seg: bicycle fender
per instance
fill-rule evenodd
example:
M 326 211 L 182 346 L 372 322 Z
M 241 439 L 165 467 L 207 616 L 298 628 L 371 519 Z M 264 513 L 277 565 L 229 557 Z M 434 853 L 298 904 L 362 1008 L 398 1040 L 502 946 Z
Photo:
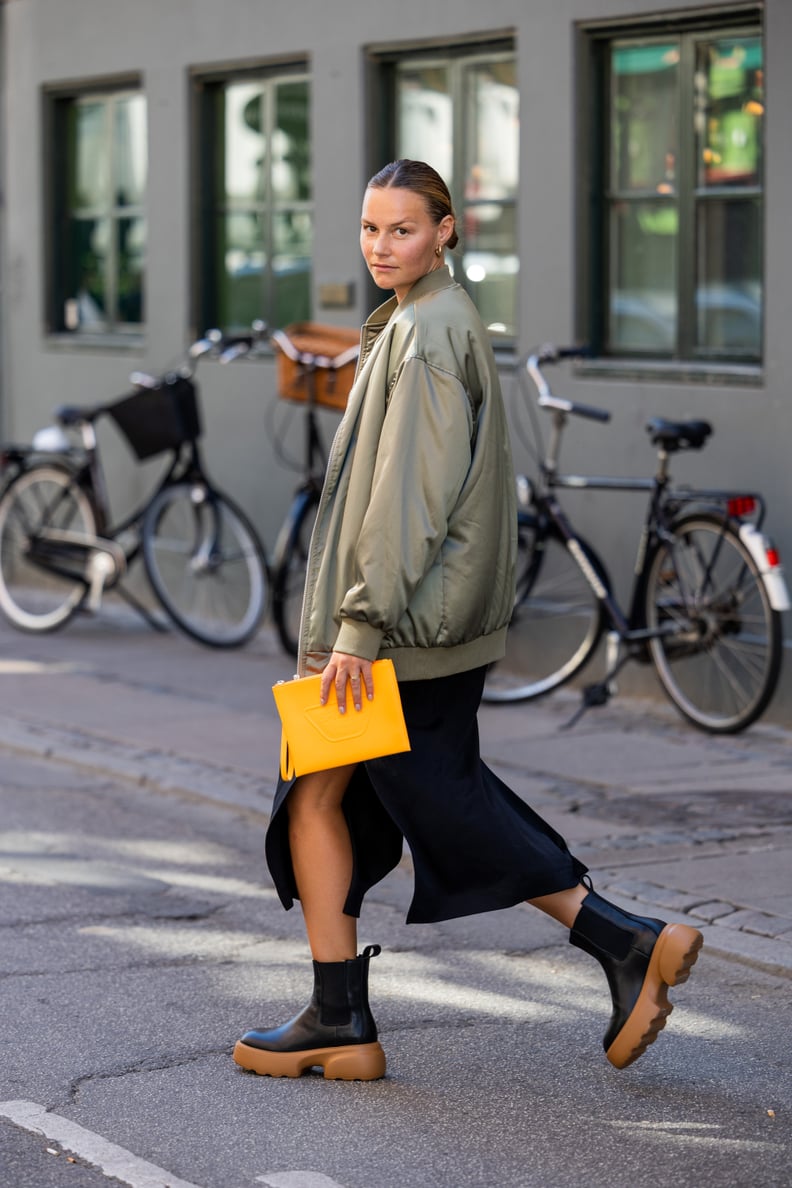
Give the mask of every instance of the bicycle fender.
M 780 612 L 790 610 L 790 599 L 779 555 L 769 538 L 762 533 L 752 523 L 742 523 L 739 527 L 739 536 L 756 564 L 766 590 L 772 609 Z

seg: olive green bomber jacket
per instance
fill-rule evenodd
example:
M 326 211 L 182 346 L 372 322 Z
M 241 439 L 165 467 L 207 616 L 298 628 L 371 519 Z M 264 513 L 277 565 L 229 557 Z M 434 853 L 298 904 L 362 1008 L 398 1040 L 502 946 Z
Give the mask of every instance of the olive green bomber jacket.
M 400 680 L 429 679 L 488 664 L 503 656 L 506 630 L 513 604 L 516 545 L 515 487 L 507 425 L 489 337 L 466 293 L 443 266 L 419 279 L 399 305 L 394 297 L 374 312 L 363 327 L 358 369 L 345 414 L 333 443 L 311 543 L 302 616 L 299 667 L 300 675 L 321 671 L 333 650 L 368 658 L 392 657 Z

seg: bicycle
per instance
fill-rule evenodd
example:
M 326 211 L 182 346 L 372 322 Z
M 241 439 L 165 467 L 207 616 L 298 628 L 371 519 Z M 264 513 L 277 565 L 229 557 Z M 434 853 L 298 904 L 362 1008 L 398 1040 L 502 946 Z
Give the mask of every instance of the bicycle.
M 0 504 L 0 608 L 15 627 L 34 633 L 61 628 L 80 611 L 98 612 L 105 590 L 114 589 L 156 629 L 165 629 L 144 604 L 120 583 L 139 554 L 156 598 L 174 624 L 199 643 L 221 648 L 241 646 L 253 636 L 263 618 L 268 603 L 269 573 L 264 548 L 248 518 L 208 477 L 199 445 L 202 429 L 195 374 L 199 359 L 211 353 L 226 362 L 249 349 L 246 341 L 224 341 L 217 330 L 189 346 L 181 366 L 158 377 L 138 372 L 131 377 L 133 393 L 112 402 L 89 407 L 63 406 L 55 412 L 55 424 L 36 432 L 31 445 L 5 445 L 0 451 L 0 467 L 5 477 Z M 108 416 L 126 439 L 139 461 L 170 453 L 164 473 L 144 503 L 119 522 L 113 524 L 95 424 Z
M 646 427 L 657 453 L 658 465 L 652 478 L 559 474 L 558 465 L 563 434 L 570 416 L 606 423 L 611 413 L 553 395 L 541 367 L 585 355 L 585 351 L 544 346 L 527 359 L 526 370 L 538 393 L 538 406 L 549 412 L 553 424 L 546 453 L 538 457 L 538 481 L 518 477 L 518 572 L 515 608 L 507 639 L 507 656 L 488 673 L 484 697 L 487 702 L 515 702 L 539 697 L 559 688 L 583 670 L 606 632 L 605 678 L 584 688 L 582 703 L 570 726 L 588 706 L 604 704 L 615 691 L 615 675 L 630 658 L 652 664 L 667 696 L 687 720 L 710 733 L 737 733 L 752 724 L 767 707 L 779 679 L 783 646 L 781 614 L 790 604 L 777 550 L 762 531 L 766 505 L 759 493 L 674 487 L 669 472 L 670 456 L 680 450 L 701 450 L 713 431 L 708 422 L 650 419 Z M 623 610 L 614 594 L 608 570 L 590 543 L 575 530 L 556 493 L 563 490 L 647 492 L 648 504 L 638 545 L 628 611 Z M 538 417 L 528 401 L 533 430 L 544 451 Z
M 301 612 L 311 535 L 323 484 L 327 458 L 316 409 L 323 407 L 342 413 L 354 376 L 359 350 L 358 331 L 312 323 L 300 323 L 268 334 L 279 355 L 279 380 L 278 399 L 301 403 L 304 411 L 304 450 L 302 462 L 296 463 L 286 455 L 281 442 L 282 433 L 270 431 L 277 455 L 289 468 L 301 470 L 302 476 L 276 541 L 272 570 L 272 597 L 273 619 L 283 649 L 294 657 L 298 654 Z M 268 332 L 260 322 L 253 326 L 259 336 Z

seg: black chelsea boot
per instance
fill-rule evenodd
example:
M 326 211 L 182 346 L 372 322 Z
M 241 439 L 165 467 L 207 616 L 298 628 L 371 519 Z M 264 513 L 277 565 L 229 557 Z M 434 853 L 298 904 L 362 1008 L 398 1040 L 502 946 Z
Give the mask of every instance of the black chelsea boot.
M 667 988 L 686 981 L 703 942 L 702 933 L 687 924 L 667 924 L 660 920 L 635 916 L 617 907 L 591 890 L 582 904 L 570 934 L 570 942 L 596 958 L 604 968 L 611 992 L 613 1007 L 610 1023 L 603 1040 L 607 1058 L 618 1069 L 624 1068 L 640 1057 L 662 1029 L 673 1008 L 668 998 Z
M 377 1029 L 368 1003 L 368 975 L 370 959 L 381 952 L 379 945 L 370 945 L 356 958 L 334 963 L 313 962 L 314 987 L 311 999 L 305 1008 L 289 1022 L 275 1029 L 263 1031 L 249 1030 L 235 1045 L 233 1058 L 240 1066 L 261 1075 L 297 1077 L 309 1068 L 320 1066 L 326 1079 L 357 1080 L 374 1080 L 384 1076 L 386 1064 L 384 1052 L 377 1039 Z

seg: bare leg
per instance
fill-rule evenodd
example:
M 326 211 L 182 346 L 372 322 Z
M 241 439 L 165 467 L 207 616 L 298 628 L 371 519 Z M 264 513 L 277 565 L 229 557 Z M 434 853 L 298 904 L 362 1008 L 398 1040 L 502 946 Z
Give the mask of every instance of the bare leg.
M 590 891 L 584 884 L 580 883 L 574 888 L 529 900 L 527 902 L 558 921 L 571 930 L 584 899 Z
M 356 957 L 357 943 L 356 919 L 344 913 L 343 909 L 351 882 L 353 866 L 351 842 L 347 825 L 341 806 L 344 794 L 354 771 L 354 765 L 299 777 L 289 795 L 287 803 L 291 857 L 312 955 L 317 962 L 339 962 Z

